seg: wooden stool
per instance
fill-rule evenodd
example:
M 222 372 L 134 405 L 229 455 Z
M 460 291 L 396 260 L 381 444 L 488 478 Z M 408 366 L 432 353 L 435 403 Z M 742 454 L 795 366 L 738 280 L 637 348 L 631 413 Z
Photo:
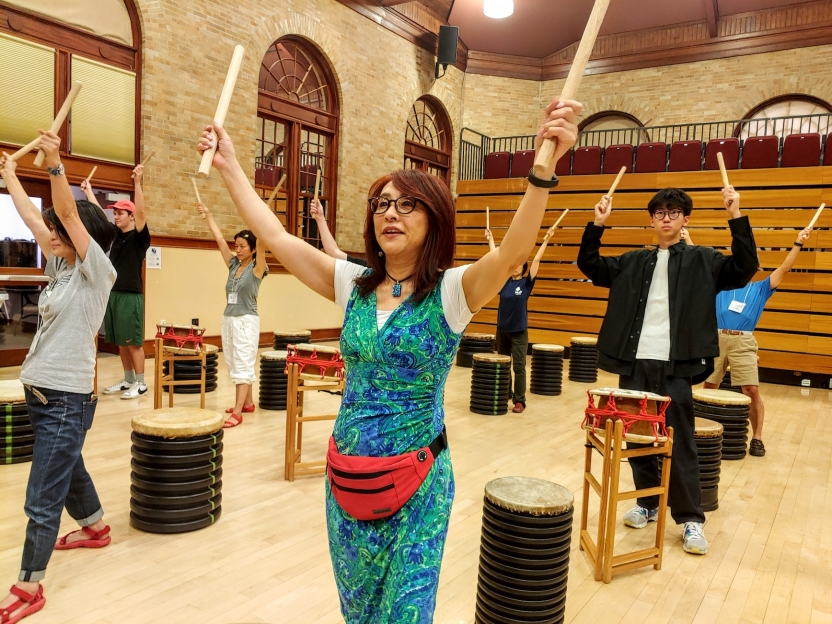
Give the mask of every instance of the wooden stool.
M 296 475 L 324 474 L 326 465 L 325 460 L 306 462 L 301 462 L 303 422 L 334 421 L 338 414 L 304 416 L 304 393 L 311 391 L 344 391 L 343 362 L 338 348 L 306 344 L 290 346 L 286 358 L 286 368 L 288 381 L 286 407 L 286 431 L 284 480 L 293 481 Z
M 588 390 L 590 400 L 583 426 L 586 431 L 586 443 L 580 539 L 580 548 L 586 552 L 594 569 L 594 578 L 609 583 L 613 574 L 651 565 L 657 570 L 661 569 L 667 506 L 667 496 L 671 463 L 673 430 L 664 428 L 664 412 L 670 399 L 656 394 L 611 388 Z M 618 501 L 659 495 L 659 503 L 655 543 L 653 547 L 618 555 L 613 554 Z M 663 458 L 660 486 L 623 492 L 619 490 L 620 468 L 623 459 L 656 455 Z M 590 487 L 600 496 L 597 542 L 593 540 L 587 529 Z M 592 450 L 597 450 L 603 457 L 602 474 L 600 483 L 591 473 Z M 646 448 L 622 449 L 624 441 L 654 445 Z M 598 409 L 594 405 L 594 396 L 600 397 Z
M 200 408 L 205 408 L 207 353 L 204 348 L 197 349 L 193 348 L 181 348 L 165 345 L 163 339 L 157 337 L 155 341 L 154 409 L 160 409 L 162 405 L 163 385 L 167 386 L 167 391 L 169 396 L 168 407 L 174 407 L 174 387 L 179 386 L 196 386 L 197 382 L 191 379 L 177 381 L 174 379 L 175 373 L 174 361 L 196 361 L 200 362 L 201 375 L 198 384 L 200 389 Z M 163 369 L 164 362 L 168 362 L 168 372 L 164 374 Z

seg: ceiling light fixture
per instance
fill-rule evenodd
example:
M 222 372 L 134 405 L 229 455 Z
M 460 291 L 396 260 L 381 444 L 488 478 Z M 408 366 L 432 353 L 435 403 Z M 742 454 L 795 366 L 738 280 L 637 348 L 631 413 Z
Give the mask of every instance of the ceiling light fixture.
M 484 0 L 484 5 L 483 12 L 488 18 L 500 19 L 508 17 L 512 15 L 514 11 L 514 4 L 513 0 Z

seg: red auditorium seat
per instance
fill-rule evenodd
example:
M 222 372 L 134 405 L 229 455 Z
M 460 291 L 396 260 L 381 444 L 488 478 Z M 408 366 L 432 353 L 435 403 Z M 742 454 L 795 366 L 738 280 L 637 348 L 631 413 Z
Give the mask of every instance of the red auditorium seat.
M 662 142 L 655 142 L 651 143 L 643 143 L 638 146 L 636 153 L 635 173 L 662 172 L 666 171 L 666 167 L 667 145 Z
M 510 156 L 508 152 L 492 152 L 485 157 L 484 179 L 488 179 L 505 178 L 509 177 L 510 167 Z
M 559 177 L 563 176 L 570 175 L 571 171 L 573 150 L 570 150 L 559 159 L 556 166 L 555 174 Z
M 632 144 L 623 144 L 619 145 L 613 145 L 605 147 L 604 156 L 603 174 L 618 174 L 622 166 L 626 166 L 628 174 L 633 172 L 633 154 L 634 152 Z
M 266 186 L 275 187 L 278 183 L 283 171 L 281 167 L 272 166 L 268 166 L 264 168 L 257 168 L 255 171 L 255 183 Z
M 709 140 L 706 146 L 705 153 L 704 170 L 718 170 L 717 153 L 722 152 L 726 169 L 738 169 L 739 165 L 739 139 L 733 138 L 717 139 Z
M 574 152 L 572 170 L 573 175 L 592 175 L 601 173 L 601 161 L 602 151 L 599 146 L 578 147 Z
M 516 152 L 515 151 L 511 160 L 511 173 L 510 177 L 515 178 L 520 178 L 527 177 L 529 172 L 533 168 L 535 155 L 534 150 L 521 150 Z
M 823 162 L 824 166 L 832 166 L 832 132 L 826 137 L 826 144 Z
M 671 146 L 668 164 L 668 171 L 672 172 L 683 171 L 700 171 L 702 164 L 702 142 L 697 140 L 695 141 L 676 141 Z
M 820 160 L 821 142 L 819 133 L 808 133 L 806 134 L 792 134 L 787 136 L 784 141 L 781 159 L 781 167 L 800 167 L 819 166 Z
M 748 137 L 743 144 L 741 169 L 774 168 L 778 166 L 779 139 L 775 136 Z

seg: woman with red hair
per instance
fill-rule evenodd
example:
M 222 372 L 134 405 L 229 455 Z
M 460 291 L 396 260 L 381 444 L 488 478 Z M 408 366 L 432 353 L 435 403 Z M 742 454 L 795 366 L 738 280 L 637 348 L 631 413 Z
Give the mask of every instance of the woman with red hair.
M 326 506 L 330 550 L 344 618 L 349 623 L 432 622 L 440 567 L 454 493 L 453 473 L 444 430 L 443 389 L 463 332 L 474 313 L 495 296 L 516 266 L 524 261 L 535 244 L 554 177 L 555 162 L 576 142 L 580 103 L 555 101 L 549 106 L 537 136 L 538 148 L 547 137 L 557 142 L 555 155 L 543 176 L 529 175 L 529 186 L 501 246 L 473 264 L 454 268 L 455 238 L 455 210 L 450 190 L 442 180 L 419 170 L 402 170 L 384 176 L 371 185 L 364 236 L 368 268 L 334 259 L 287 232 L 252 187 L 236 158 L 229 135 L 217 125 L 207 127 L 197 148 L 203 152 L 213 146 L 215 130 L 218 142 L 213 161 L 242 217 L 291 273 L 319 294 L 339 304 L 345 311 L 340 348 L 346 364 L 346 384 L 327 459 Z

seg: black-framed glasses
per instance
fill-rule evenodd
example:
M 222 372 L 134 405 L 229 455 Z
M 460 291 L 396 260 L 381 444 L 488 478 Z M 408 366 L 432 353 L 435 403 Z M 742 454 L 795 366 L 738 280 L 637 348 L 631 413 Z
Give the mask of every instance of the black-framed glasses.
M 683 213 L 683 211 L 679 209 L 675 209 L 667 210 L 662 209 L 654 211 L 653 216 L 654 219 L 663 220 L 668 216 L 670 220 L 674 221 L 680 217 Z
M 369 197 L 368 202 L 369 210 L 375 214 L 385 214 L 392 203 L 397 213 L 403 215 L 411 213 L 416 207 L 419 200 L 415 197 L 403 195 L 396 199 L 381 197 Z

